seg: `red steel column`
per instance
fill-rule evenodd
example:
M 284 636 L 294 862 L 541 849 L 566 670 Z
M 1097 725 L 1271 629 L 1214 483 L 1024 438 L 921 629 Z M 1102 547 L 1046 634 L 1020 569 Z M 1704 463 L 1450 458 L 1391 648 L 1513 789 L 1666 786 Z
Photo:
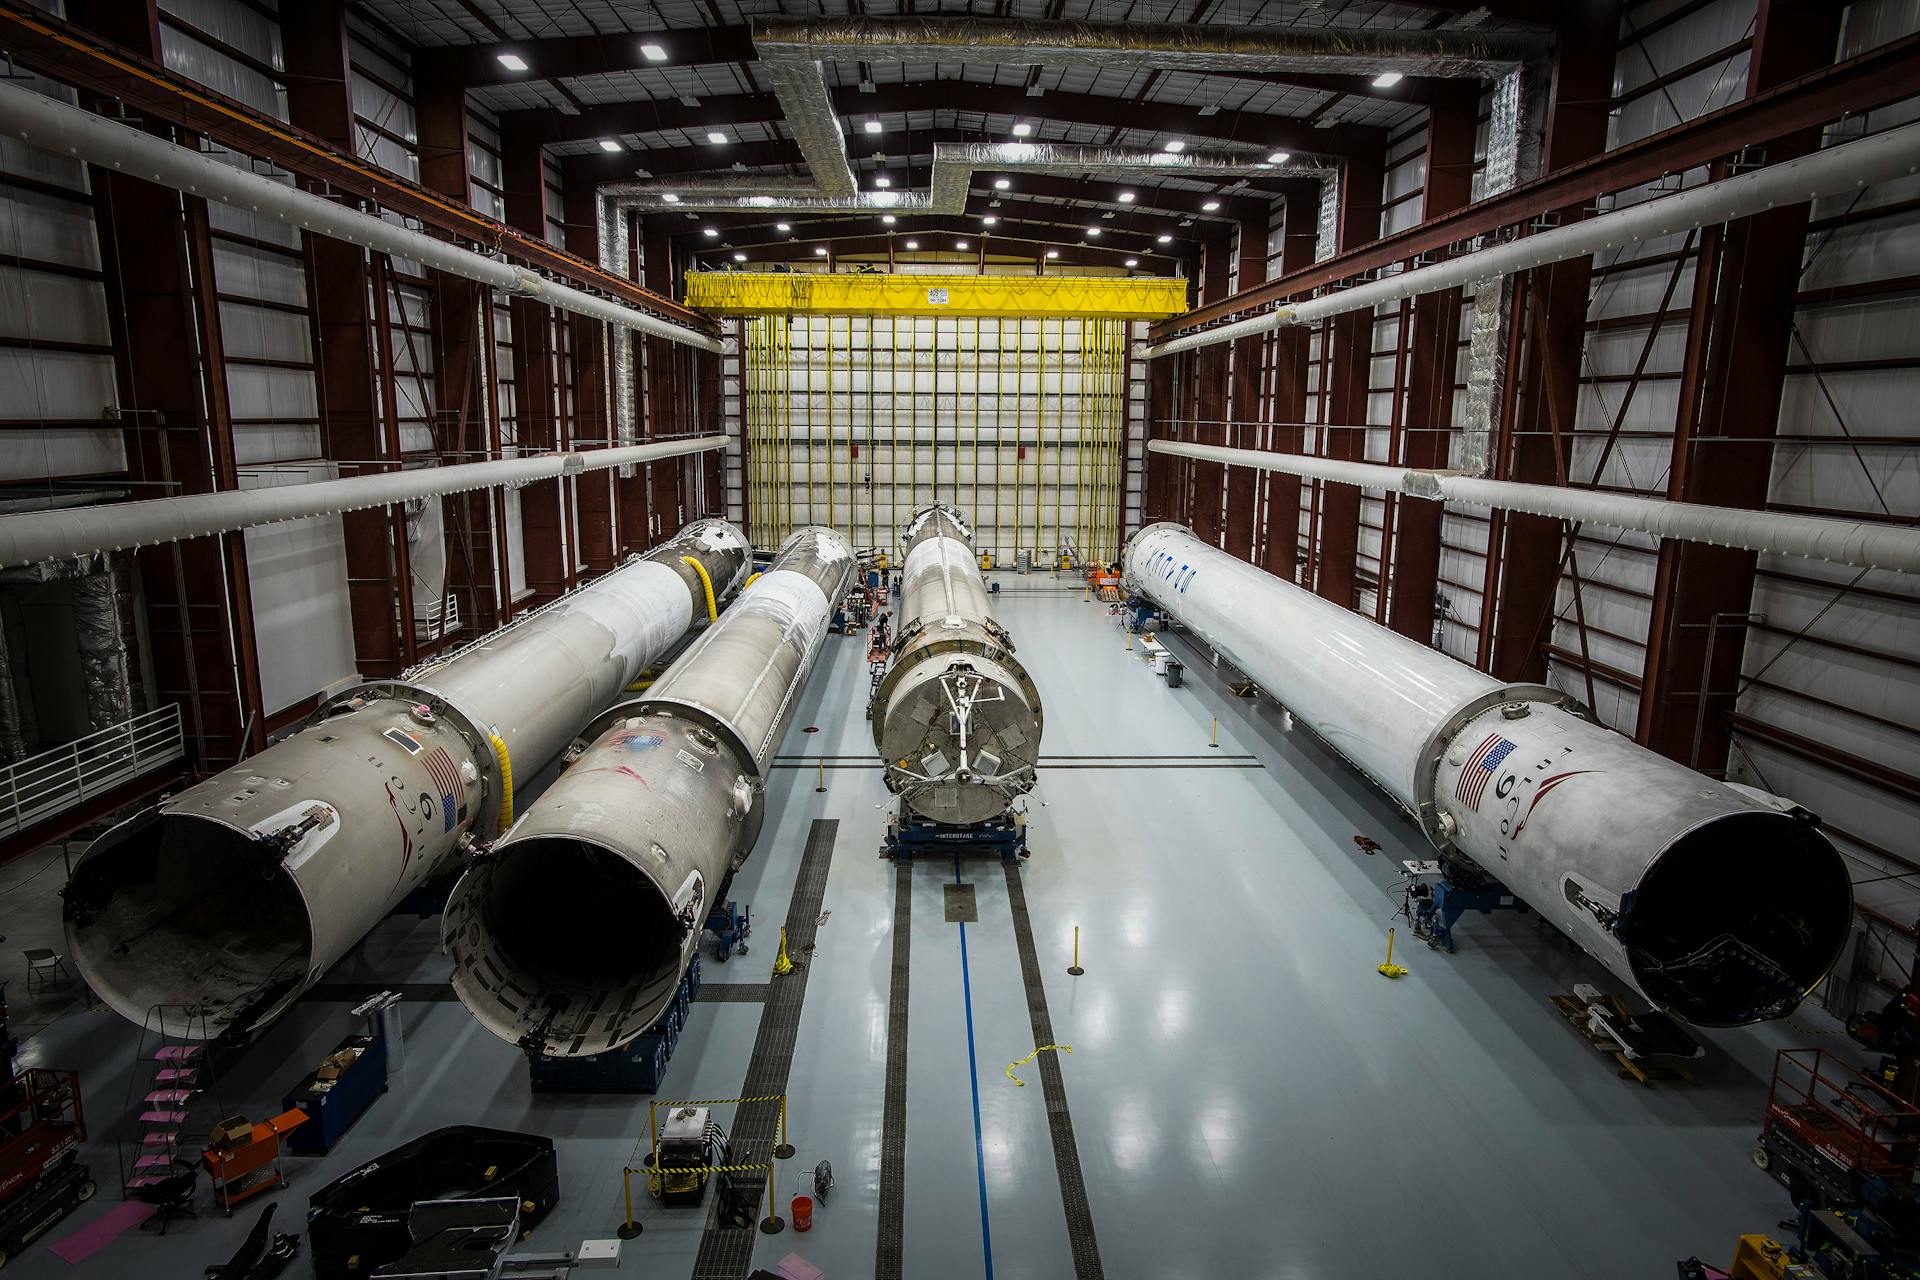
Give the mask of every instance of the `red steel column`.
M 1226 437 L 1225 419 L 1227 404 L 1227 347 L 1222 343 L 1200 348 L 1191 363 L 1194 393 L 1192 416 L 1197 419 L 1188 438 L 1207 444 L 1223 444 Z M 1221 509 L 1224 495 L 1224 466 L 1218 462 L 1194 461 L 1191 465 L 1191 523 L 1196 536 L 1215 547 L 1222 543 Z M 1228 296 L 1230 241 L 1224 234 L 1204 241 L 1201 276 L 1201 301 L 1203 305 Z
M 644 344 L 648 370 L 644 385 L 646 436 L 651 440 L 686 433 L 688 427 L 681 353 L 666 339 L 649 336 L 636 344 L 636 354 Z M 668 538 L 683 523 L 680 492 L 683 460 L 646 465 L 651 536 L 648 546 Z M 671 234 L 653 218 L 645 221 L 643 285 L 663 295 L 671 295 L 674 284 Z
M 1374 315 L 1371 308 L 1334 317 L 1323 332 L 1322 341 L 1330 344 L 1326 394 L 1327 415 L 1321 431 L 1321 456 L 1355 462 L 1364 459 Z M 1322 484 L 1318 559 L 1313 578 L 1315 592 L 1350 609 L 1357 605 L 1356 569 L 1362 492 L 1352 485 Z M 1385 150 L 1377 144 L 1349 152 L 1339 183 L 1340 202 L 1336 252 L 1346 252 L 1379 237 Z
M 1229 419 L 1236 425 L 1223 439 L 1234 447 L 1258 447 L 1262 419 L 1262 354 L 1265 340 L 1259 336 L 1240 339 L 1233 344 Z M 1254 518 L 1260 473 L 1248 467 L 1234 467 L 1227 470 L 1225 550 L 1241 559 L 1252 560 L 1254 549 Z M 1239 224 L 1238 289 L 1245 289 L 1265 282 L 1268 227 L 1265 217 L 1244 219 Z
M 322 448 L 344 477 L 390 472 L 400 467 L 397 433 L 391 433 L 376 390 L 380 377 L 374 356 L 391 337 L 375 319 L 373 273 L 367 250 L 346 242 L 308 233 L 303 238 Z M 356 667 L 364 677 L 394 677 L 416 657 L 411 600 L 411 567 L 403 507 L 395 506 L 341 513 Z M 282 16 L 290 123 L 350 154 L 357 149 L 350 91 L 350 55 L 343 7 L 331 0 L 289 6 Z
M 1305 449 L 1305 420 L 1309 366 L 1309 334 L 1305 326 L 1289 325 L 1274 331 L 1270 447 L 1274 451 L 1299 455 Z M 1266 520 L 1262 568 L 1291 582 L 1300 580 L 1300 519 L 1302 480 L 1296 476 L 1268 472 Z M 1288 196 L 1282 215 L 1282 275 L 1307 266 L 1314 260 L 1317 241 L 1317 206 L 1310 200 Z
M 1747 509 L 1762 509 L 1767 501 L 1810 205 L 1799 203 L 1726 224 L 1715 263 L 1699 268 L 1711 275 L 1711 306 L 1694 308 L 1694 326 L 1705 326 L 1704 343 L 1689 335 L 1690 392 L 1679 405 L 1667 494 L 1670 499 Z M 1747 634 L 1742 618 L 1751 608 L 1757 553 L 1666 539 L 1660 544 L 1636 739 L 1666 756 L 1714 773 L 1726 767 L 1731 736 L 1725 713 L 1733 709 Z M 1822 68 L 1832 61 L 1839 33 L 1840 8 L 1807 0 L 1762 0 L 1749 65 L 1748 96 Z M 1767 163 L 1784 161 L 1818 148 L 1820 131 L 1812 129 L 1768 146 Z
M 1510 422 L 1510 445 L 1494 457 L 1494 477 L 1532 483 L 1565 483 L 1565 465 L 1570 455 L 1591 278 L 1591 258 L 1581 258 L 1528 272 L 1527 305 L 1516 320 L 1522 356 L 1509 370 L 1519 392 Z M 1482 628 L 1493 628 L 1489 670 L 1504 680 L 1543 680 L 1559 571 L 1562 520 L 1520 513 L 1505 514 L 1503 540 L 1489 544 L 1489 554 L 1500 555 L 1495 617 L 1482 616 Z M 1619 0 L 1603 0 L 1561 27 L 1549 101 L 1542 169 L 1548 173 L 1598 154 L 1605 146 L 1619 19 Z
M 142 498 L 233 490 L 239 485 L 205 201 L 97 167 L 90 174 L 115 361 L 117 398 L 126 429 L 128 472 Z M 238 531 L 145 548 L 135 553 L 146 603 L 147 641 L 154 672 L 153 704 L 179 703 L 198 769 L 209 771 L 225 767 L 267 742 L 244 534 Z M 159 63 L 158 8 L 149 0 L 70 0 L 69 20 Z M 154 133 L 191 147 L 194 139 L 161 126 Z
M 491 290 L 471 281 L 434 271 L 431 317 L 435 343 L 434 412 L 436 444 L 444 458 L 454 463 L 486 460 L 499 456 L 491 414 L 490 366 L 493 355 Z M 499 552 L 498 530 L 504 522 L 502 492 L 485 489 L 442 498 L 445 517 L 447 592 L 459 602 L 461 622 L 471 632 L 491 631 L 509 617 L 505 563 Z M 457 86 L 422 86 L 415 105 L 422 184 L 465 203 L 469 198 L 465 93 Z
M 603 321 L 569 314 L 574 396 L 573 415 L 575 448 L 583 449 L 610 447 L 613 432 L 610 377 L 609 326 Z M 582 565 L 588 574 L 600 574 L 612 569 L 619 560 L 621 542 L 618 509 L 615 497 L 617 468 L 585 472 L 576 482 Z M 592 186 L 563 191 L 566 249 L 584 259 L 599 262 L 598 199 Z
M 1461 297 L 1458 288 L 1414 298 L 1401 464 L 1418 468 L 1444 468 L 1448 461 L 1460 333 Z M 1394 631 L 1428 644 L 1432 641 L 1441 544 L 1442 502 L 1398 496 L 1387 622 Z M 1431 218 L 1461 207 L 1470 201 L 1477 111 L 1477 91 L 1468 91 L 1430 105 L 1422 217 Z
M 516 297 L 509 303 L 513 333 L 514 401 L 518 445 L 522 453 L 550 453 L 559 446 L 556 397 L 559 393 L 558 363 L 554 337 L 555 313 L 539 300 Z M 520 490 L 522 537 L 531 607 L 563 595 L 571 573 L 564 530 L 568 506 L 565 479 L 559 478 L 529 484 Z M 546 230 L 545 168 L 542 144 L 532 136 L 510 134 L 503 138 L 503 170 L 507 223 L 535 237 L 544 238 Z
M 1175 363 L 1181 356 L 1164 356 L 1147 362 L 1147 435 L 1149 440 L 1175 438 L 1176 434 L 1168 420 L 1177 414 L 1174 405 Z M 1175 459 L 1149 451 L 1146 456 L 1146 470 L 1143 521 L 1148 524 L 1176 518 L 1172 479 L 1175 468 Z

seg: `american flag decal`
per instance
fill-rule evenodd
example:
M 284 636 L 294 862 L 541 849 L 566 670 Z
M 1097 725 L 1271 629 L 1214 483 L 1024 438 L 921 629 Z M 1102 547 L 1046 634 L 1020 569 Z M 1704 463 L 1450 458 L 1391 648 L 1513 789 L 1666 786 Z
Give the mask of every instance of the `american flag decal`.
M 1488 736 L 1472 754 L 1463 768 L 1456 786 L 1456 798 L 1476 813 L 1486 786 L 1494 771 L 1516 748 L 1516 744 L 1496 733 Z
M 456 804 L 455 797 L 460 791 L 458 773 L 445 749 L 437 746 L 421 757 L 440 793 L 443 816 L 443 831 L 451 831 L 455 823 Z

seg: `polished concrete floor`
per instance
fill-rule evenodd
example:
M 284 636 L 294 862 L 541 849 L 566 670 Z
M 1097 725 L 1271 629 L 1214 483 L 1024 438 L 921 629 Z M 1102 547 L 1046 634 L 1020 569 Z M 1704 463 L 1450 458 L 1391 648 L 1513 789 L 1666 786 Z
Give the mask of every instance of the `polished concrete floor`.
M 1389 982 L 1375 972 L 1400 899 L 1399 861 L 1425 848 L 1393 806 L 1269 702 L 1235 699 L 1196 652 L 1185 688 L 1169 690 L 1128 649 L 1114 619 L 1061 579 L 1007 577 L 999 609 L 1046 700 L 1045 761 L 1030 807 L 1033 855 L 1022 873 L 1066 1090 L 1103 1274 L 1116 1277 L 1660 1276 L 1689 1254 L 1725 1262 L 1739 1233 L 1770 1229 L 1789 1209 L 1782 1192 L 1747 1162 L 1776 1047 L 1845 1043 L 1819 1019 L 1710 1035 L 1711 1060 L 1694 1086 L 1627 1083 L 1549 1007 L 1547 996 L 1606 976 L 1527 916 L 1468 917 L 1456 956 L 1402 946 L 1408 976 Z M 760 923 L 752 955 L 706 971 L 710 982 L 764 982 L 812 821 L 840 821 L 789 1087 L 797 1154 L 782 1177 L 782 1203 L 820 1159 L 832 1161 L 839 1183 L 810 1233 L 758 1237 L 755 1265 L 772 1268 L 792 1252 L 835 1279 L 874 1275 L 896 869 L 877 855 L 886 801 L 863 716 L 868 680 L 862 641 L 833 638 L 787 734 L 759 850 L 734 887 Z M 1035 1048 L 1001 868 L 947 860 L 913 868 L 903 1275 L 928 1280 L 1073 1276 L 1067 1221 L 1036 1063 L 1005 1071 Z M 559 1140 L 563 1198 L 527 1247 L 553 1251 L 611 1233 L 621 1216 L 621 1168 L 647 1122 L 644 1098 L 530 1096 L 518 1052 L 477 1027 L 457 1003 L 422 1001 L 406 1008 L 406 1061 L 391 1090 L 328 1158 L 292 1161 L 280 1211 L 297 1219 L 308 1191 L 419 1132 L 451 1122 L 536 1130 Z M 219 1082 L 226 1108 L 259 1118 L 352 1025 L 345 1004 L 302 1003 Z M 76 1269 L 34 1245 L 8 1276 L 183 1277 L 227 1255 L 248 1223 L 210 1216 L 158 1240 L 134 1232 Z M 124 1102 L 135 1034 L 112 1014 L 69 1011 L 33 1039 L 30 1060 L 82 1068 L 96 1137 L 109 1140 Z M 669 1073 L 667 1097 L 729 1097 L 741 1086 L 761 1006 L 699 1003 Z M 329 980 L 434 983 L 447 976 L 433 921 L 388 920 Z M 625 1272 L 689 1276 L 706 1215 L 640 1204 L 646 1234 L 626 1246 Z M 9 916 L 57 912 L 55 871 L 0 897 Z M 976 889 L 978 923 L 946 924 L 942 892 L 956 876 Z M 108 1207 L 110 1191 L 53 1232 L 58 1237 Z M 113 1147 L 96 1141 L 88 1156 L 112 1183 Z M 1077 924 L 1085 976 L 1066 974 Z

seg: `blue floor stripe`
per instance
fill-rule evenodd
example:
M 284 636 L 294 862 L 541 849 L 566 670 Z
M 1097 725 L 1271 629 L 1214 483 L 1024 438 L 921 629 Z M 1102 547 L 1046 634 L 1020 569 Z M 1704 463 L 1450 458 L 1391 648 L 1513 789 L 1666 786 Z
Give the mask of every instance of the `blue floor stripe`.
M 992 1280 L 993 1272 L 990 1223 L 985 1173 L 980 1098 L 979 1094 L 967 943 L 965 922 L 959 923 L 966 1025 L 969 1052 L 968 1057 L 976 1154 L 976 1164 L 982 1235 L 985 1280 Z M 958 855 L 954 859 L 955 884 L 962 883 Z

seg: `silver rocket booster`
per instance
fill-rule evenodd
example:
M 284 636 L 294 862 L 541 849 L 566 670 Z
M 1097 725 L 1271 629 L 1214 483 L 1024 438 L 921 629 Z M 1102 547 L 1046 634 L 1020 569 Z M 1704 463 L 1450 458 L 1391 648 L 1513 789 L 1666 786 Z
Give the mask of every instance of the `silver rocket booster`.
M 1034 785 L 1043 721 L 1039 692 L 1015 656 L 1011 636 L 992 618 L 988 594 L 972 545 L 973 531 L 954 508 L 934 505 L 918 512 L 907 526 L 892 662 L 872 702 L 869 716 L 889 789 L 924 820 L 961 826 L 996 818 Z
M 1827 974 L 1849 934 L 1853 903 L 1846 867 L 1809 814 L 1784 799 L 1690 771 L 1593 722 L 1572 697 L 1543 685 L 1507 684 L 1207 545 L 1181 525 L 1155 524 L 1134 535 L 1124 554 L 1126 587 L 1181 621 L 1273 695 L 1413 815 L 1435 847 L 1492 875 L 1654 1005 L 1700 1026 L 1740 1025 L 1785 1016 Z
M 708 909 L 751 852 L 762 822 L 764 781 L 782 730 L 857 568 L 850 545 L 830 528 L 807 527 L 789 537 L 774 561 L 640 699 L 615 707 L 589 725 L 567 755 L 568 768 L 515 825 L 462 875 L 443 917 L 443 940 L 455 963 L 454 991 L 484 1027 L 532 1052 L 553 1056 L 590 1056 L 639 1036 L 665 1009 L 698 941 Z
M 138 1023 L 156 1013 L 170 1035 L 241 1038 L 270 1022 L 414 888 L 457 865 L 476 838 L 491 837 L 511 820 L 512 775 L 530 776 L 556 756 L 582 724 L 610 704 L 646 666 L 707 615 L 708 589 L 723 595 L 745 574 L 751 548 L 732 524 L 704 519 L 653 551 L 464 649 L 397 679 L 364 684 L 333 697 L 300 732 L 108 831 L 83 854 L 66 889 L 64 913 L 70 949 L 87 983 L 119 1014 Z

